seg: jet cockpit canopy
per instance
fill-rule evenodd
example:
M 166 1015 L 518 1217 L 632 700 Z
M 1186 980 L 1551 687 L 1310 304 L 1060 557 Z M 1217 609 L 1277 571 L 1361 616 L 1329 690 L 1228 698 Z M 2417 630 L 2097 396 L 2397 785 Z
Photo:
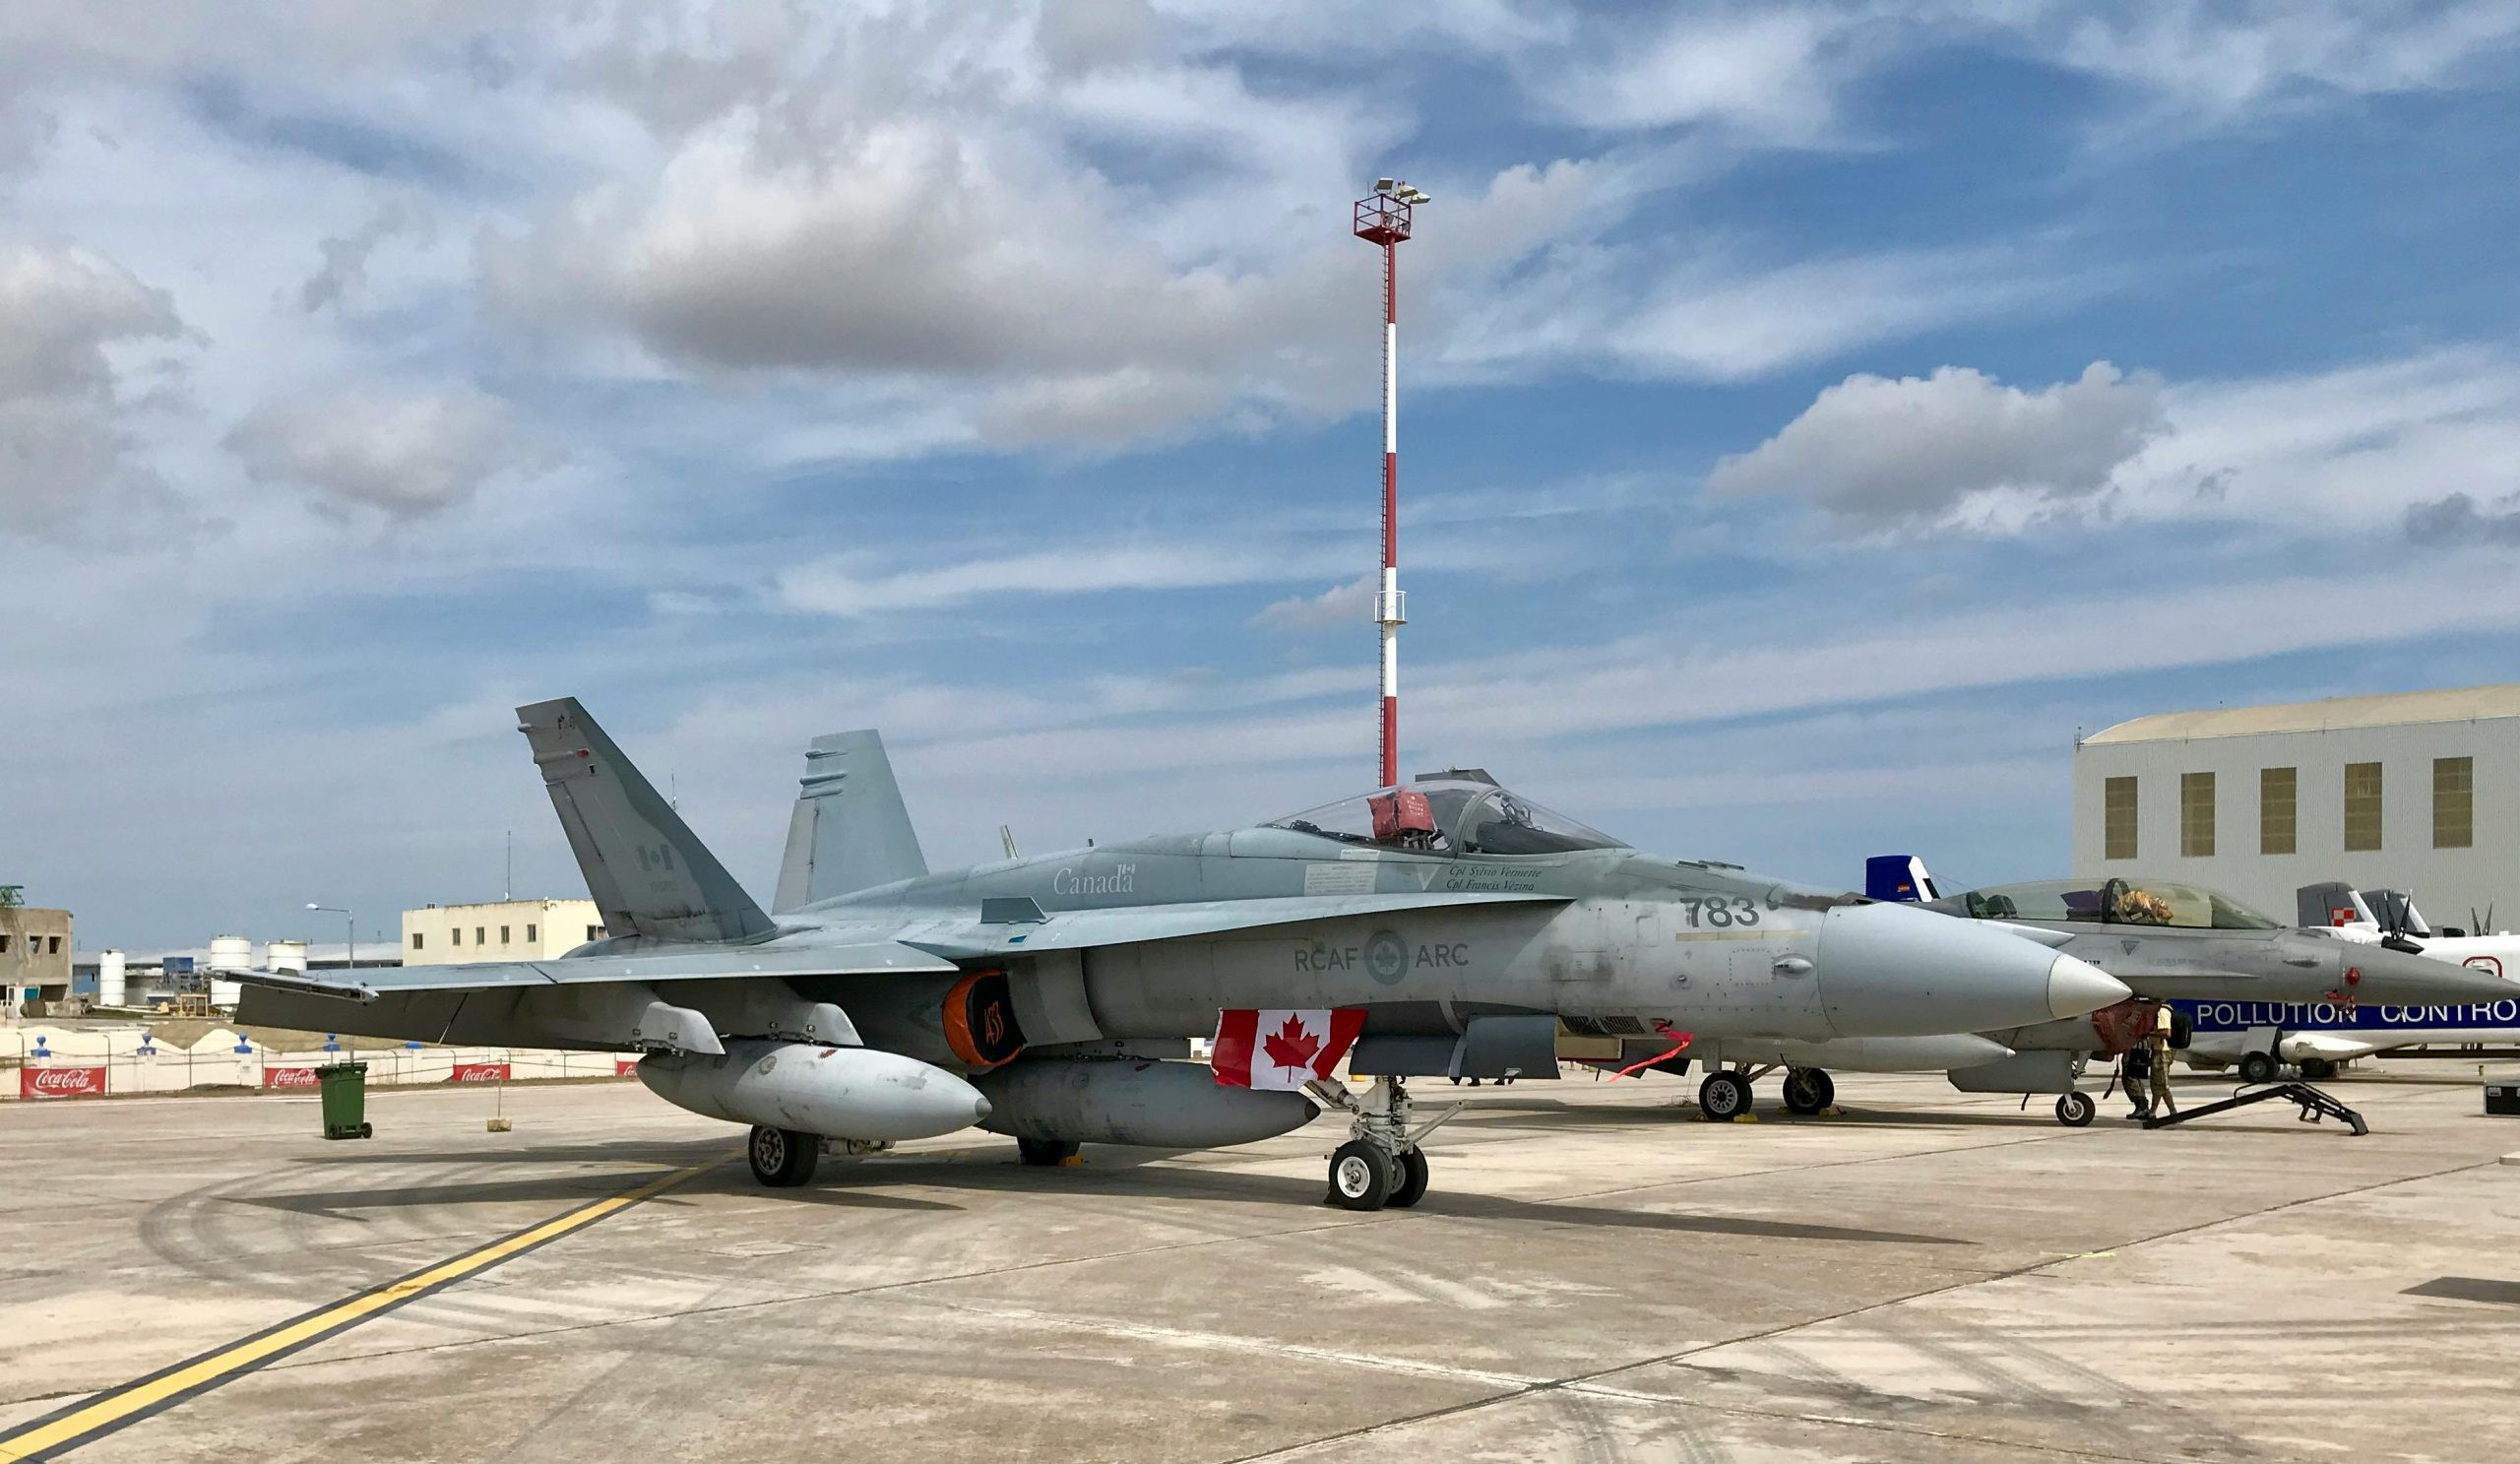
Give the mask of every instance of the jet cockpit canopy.
M 1978 919 L 2223 929 L 2280 929 L 2282 923 L 2219 892 L 2181 883 L 2132 877 L 2112 877 L 2106 880 L 2055 880 L 1986 887 L 1928 903 L 1926 907 Z
M 1266 826 L 1361 846 L 1433 854 L 1539 855 L 1629 847 L 1619 841 L 1489 783 L 1468 779 L 1437 778 L 1384 789 L 1270 821 Z

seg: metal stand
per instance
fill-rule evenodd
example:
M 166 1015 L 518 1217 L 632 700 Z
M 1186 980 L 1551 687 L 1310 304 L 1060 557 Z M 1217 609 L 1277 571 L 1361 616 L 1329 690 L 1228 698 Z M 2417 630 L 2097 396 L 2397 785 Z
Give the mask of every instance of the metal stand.
M 1427 1122 L 1413 1127 L 1414 1106 L 1400 1077 L 1381 1074 L 1361 1099 L 1341 1083 L 1318 1079 L 1306 1084 L 1306 1091 L 1326 1108 L 1341 1109 L 1351 1114 L 1351 1138 L 1331 1156 L 1329 1201 L 1348 1209 L 1368 1210 L 1415 1205 L 1426 1188 L 1427 1165 L 1419 1146 L 1424 1137 L 1460 1112 L 1465 1105 L 1455 1104 Z
M 2166 1115 L 2148 1116 L 2141 1120 L 2145 1130 L 2167 1127 L 2273 1099 L 2285 1099 L 2300 1106 L 2300 1121 L 2316 1123 L 2323 1117 L 2334 1117 L 2349 1124 L 2355 1136 L 2365 1136 L 2369 1130 L 2362 1116 L 2356 1111 L 2307 1083 L 2289 1082 L 2264 1086 L 2216 1103 Z

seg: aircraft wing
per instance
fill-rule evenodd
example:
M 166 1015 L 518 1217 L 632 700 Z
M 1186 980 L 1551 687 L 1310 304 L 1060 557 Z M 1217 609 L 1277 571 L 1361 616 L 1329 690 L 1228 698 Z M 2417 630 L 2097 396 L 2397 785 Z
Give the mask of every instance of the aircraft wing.
M 237 972 L 234 979 L 248 985 L 367 1001 L 387 994 L 421 991 L 505 989 L 585 984 L 952 972 L 955 965 L 925 950 L 889 940 L 787 949 L 760 946 L 700 948 L 662 954 L 582 957 L 536 962 L 457 964 L 306 974 L 261 971 Z
M 1194 902 L 1041 913 L 1030 900 L 985 901 L 981 919 L 902 932 L 902 943 L 941 956 L 968 960 L 1223 933 L 1300 923 L 1404 911 L 1487 905 L 1561 905 L 1571 896 L 1516 892 L 1408 892 L 1346 896 L 1317 896 Z

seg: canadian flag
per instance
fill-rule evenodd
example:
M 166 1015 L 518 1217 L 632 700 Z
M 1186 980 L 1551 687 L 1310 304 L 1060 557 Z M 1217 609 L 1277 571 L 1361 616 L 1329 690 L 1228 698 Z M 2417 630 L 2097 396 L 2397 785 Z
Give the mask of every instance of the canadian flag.
M 1275 1090 L 1295 1090 L 1314 1078 L 1328 1078 L 1360 1034 L 1364 1018 L 1363 1009 L 1229 1009 L 1222 1012 L 1211 1058 L 1217 1082 L 1221 1085 Z

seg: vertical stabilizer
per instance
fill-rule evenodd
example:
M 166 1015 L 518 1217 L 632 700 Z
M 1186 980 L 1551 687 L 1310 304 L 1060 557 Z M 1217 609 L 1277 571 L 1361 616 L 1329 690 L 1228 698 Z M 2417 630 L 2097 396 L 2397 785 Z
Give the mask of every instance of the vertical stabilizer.
M 557 813 L 609 932 L 669 939 L 737 941 L 773 934 L 774 924 L 573 697 L 519 708 L 517 714 Z
M 927 873 L 927 867 L 878 731 L 865 730 L 818 736 L 806 753 L 807 766 L 793 813 L 773 911 L 783 914 L 836 896 Z

